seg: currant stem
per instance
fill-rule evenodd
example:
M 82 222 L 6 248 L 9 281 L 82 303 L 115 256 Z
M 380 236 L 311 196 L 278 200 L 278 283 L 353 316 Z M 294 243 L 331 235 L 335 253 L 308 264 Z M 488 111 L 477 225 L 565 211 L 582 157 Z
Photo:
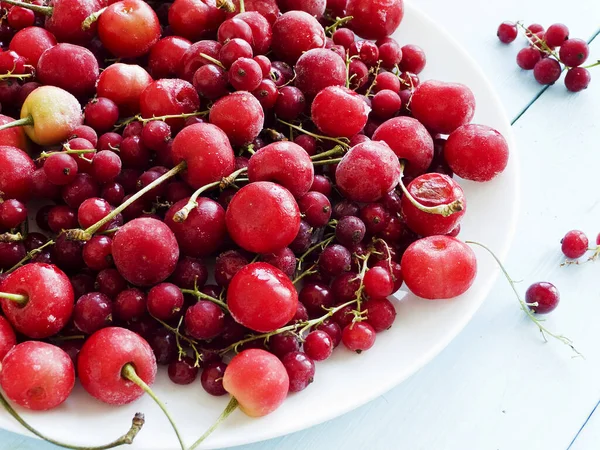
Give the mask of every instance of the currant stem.
M 245 8 L 245 4 L 244 0 L 240 0 L 239 3 L 239 11 L 240 13 L 244 13 L 246 11 Z
M 32 4 L 14 0 L 5 0 L 7 1 L 2 0 L 3 3 L 9 4 L 14 6 L 18 6 L 47 16 L 51 16 L 53 13 L 53 7 L 37 5 Z
M 2 243 L 19 242 L 23 240 L 23 235 L 19 232 L 15 233 L 11 233 L 8 232 L 0 234 L 0 243 Z
M 325 28 L 325 31 L 330 37 L 339 27 L 344 25 L 350 21 L 355 17 L 352 16 L 347 16 L 342 18 L 336 17 L 336 18 L 335 22 L 331 25 Z
M 85 447 L 68 444 L 57 441 L 42 434 L 30 425 L 18 414 L 1 393 L 0 394 L 0 403 L 9 414 L 26 429 L 43 440 L 61 447 L 74 450 L 104 450 L 109 449 L 123 445 L 128 445 L 132 444 L 135 438 L 145 423 L 144 414 L 140 413 L 136 413 L 132 421 L 132 424 L 128 432 L 112 442 L 105 445 L 94 447 Z
M 175 336 L 179 354 L 179 359 L 180 361 L 182 356 L 185 356 L 185 352 L 181 346 L 179 340 L 181 339 L 187 342 L 190 347 L 195 353 L 195 367 L 200 367 L 200 362 L 202 361 L 202 357 L 197 347 L 198 342 L 186 336 L 180 332 L 180 328 L 183 321 L 183 316 L 181 317 L 179 322 L 177 328 L 171 326 L 165 322 L 153 316 L 152 316 L 156 321 L 160 323 L 163 327 L 172 332 Z
M 87 241 L 103 226 L 110 221 L 117 215 L 148 192 L 165 181 L 173 177 L 187 168 L 187 162 L 183 161 L 130 197 L 129 199 L 113 210 L 104 218 L 84 230 L 78 229 L 74 229 L 65 231 L 68 239 Z
M 3 298 L 14 302 L 20 305 L 20 306 L 24 306 L 26 305 L 28 301 L 28 297 L 24 295 L 8 293 L 4 292 L 0 292 L 0 298 Z
M 82 22 L 81 29 L 85 31 L 89 30 L 94 22 L 96 22 L 99 18 L 105 11 L 108 8 L 106 7 L 103 8 L 93 13 L 89 16 Z
M 0 126 L 0 131 L 11 128 L 15 127 L 26 126 L 30 126 L 34 124 L 34 122 L 33 118 L 30 114 L 29 116 L 4 124 Z
M 205 59 L 225 70 L 226 70 L 225 66 L 218 60 L 204 53 L 199 53 L 199 57 L 200 56 Z
M 502 263 L 492 250 L 483 244 L 473 241 L 466 240 L 465 243 L 478 246 L 486 250 L 491 255 L 498 265 L 509 283 L 519 303 L 521 308 L 527 315 L 537 326 L 545 341 L 547 342 L 546 334 L 558 340 L 567 345 L 579 356 L 584 357 L 574 346 L 571 340 L 562 335 L 556 335 L 543 326 L 541 322 L 528 307 L 526 302 L 521 297 L 516 288 L 515 281 L 510 276 Z
M 310 132 L 306 130 L 301 126 L 295 125 L 291 123 L 284 121 L 278 118 L 277 121 L 289 127 L 309 136 L 313 137 L 318 140 L 326 140 L 331 141 L 336 143 L 344 148 L 350 148 L 349 141 L 345 138 L 333 138 L 328 136 L 320 135 Z
M 185 450 L 185 445 L 174 421 L 163 402 L 156 396 L 152 390 L 137 374 L 133 365 L 128 363 L 122 368 L 122 377 L 134 383 L 147 393 L 155 402 L 161 409 L 169 421 L 178 439 L 182 450 Z
M 56 242 L 53 240 L 49 240 L 41 246 L 30 251 L 16 264 L 4 273 L 10 273 L 20 267 L 26 262 L 31 259 L 36 255 L 40 253 L 44 249 L 49 246 L 54 244 Z
M 596 61 L 596 62 L 586 66 L 582 66 L 582 68 L 587 69 L 592 68 L 598 66 L 600 66 L 600 60 Z
M 339 163 L 342 159 L 343 158 L 336 158 L 334 159 L 333 159 L 313 161 L 313 165 L 316 166 L 326 165 L 330 165 Z
M 325 248 L 332 242 L 335 237 L 336 236 L 330 236 L 330 237 L 316 244 L 311 247 L 302 255 L 298 259 L 298 269 L 300 269 L 305 258 L 311 253 L 318 248 L 324 249 Z
M 442 217 L 447 217 L 455 213 L 463 210 L 464 206 L 462 200 L 456 200 L 450 203 L 429 207 L 423 205 L 412 196 L 405 186 L 402 179 L 404 175 L 405 162 L 402 160 L 400 161 L 401 167 L 401 172 L 399 180 L 399 184 L 403 193 L 410 202 L 419 210 L 431 214 L 436 214 L 444 216 Z
M 227 419 L 232 412 L 238 407 L 238 402 L 233 396 L 228 404 L 215 423 L 187 450 L 193 450 L 203 442 L 223 421 Z
M 376 78 L 380 70 L 381 60 L 378 60 L 375 68 L 373 72 L 374 77 L 372 82 L 365 94 L 366 97 L 369 97 L 373 88 L 375 87 L 377 83 Z
M 217 8 L 222 9 L 223 9 L 228 12 L 231 13 L 235 12 L 235 5 L 230 1 L 232 0 L 217 0 L 216 4 Z M 242 12 L 244 11 L 239 11 Z
M 220 181 L 213 182 L 203 186 L 194 192 L 184 207 L 175 213 L 173 220 L 178 223 L 184 222 L 192 211 L 198 206 L 197 199 L 203 192 L 216 187 L 223 189 L 233 184 L 233 183 L 239 175 L 246 172 L 248 168 L 242 168 L 225 177 Z
M 295 286 L 299 281 L 305 277 L 313 274 L 318 272 L 314 269 L 316 268 L 316 264 L 314 264 L 309 268 L 307 269 L 297 276 L 296 276 L 292 282 Z
M 21 74 L 5 73 L 7 74 L 0 75 L 0 80 L 11 79 L 15 79 L 22 80 L 30 78 L 33 78 L 34 75 L 30 73 L 25 74 Z
M 221 300 L 214 297 L 208 295 L 202 292 L 197 289 L 192 290 L 190 289 L 181 289 L 181 293 L 192 295 L 200 299 L 209 301 L 214 303 L 221 307 L 224 310 L 228 312 L 229 310 L 227 304 Z
M 78 155 L 79 157 L 88 160 L 82 155 L 93 153 L 91 154 L 96 154 L 96 149 L 88 149 L 74 150 L 69 148 L 67 143 L 64 148 L 68 148 L 68 150 L 62 151 L 44 152 L 46 151 L 42 151 L 38 159 L 45 159 L 55 154 L 59 154 Z

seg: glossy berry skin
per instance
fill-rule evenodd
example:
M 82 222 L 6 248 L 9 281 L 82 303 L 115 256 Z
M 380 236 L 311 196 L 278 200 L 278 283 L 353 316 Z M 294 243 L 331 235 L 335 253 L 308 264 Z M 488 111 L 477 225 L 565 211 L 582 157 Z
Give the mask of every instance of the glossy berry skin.
M 179 64 L 185 53 L 192 44 L 189 40 L 179 36 L 167 36 L 157 42 L 152 47 L 149 53 L 148 62 L 149 71 L 152 77 L 157 79 L 173 77 L 177 75 Z
M 264 416 L 274 411 L 282 404 L 286 397 L 289 389 L 289 378 L 285 367 L 276 356 L 266 351 L 258 349 L 249 349 L 241 352 L 232 359 L 225 371 L 223 378 L 223 386 L 227 392 L 237 399 L 240 409 L 250 417 L 259 417 Z
M 199 371 L 199 368 L 194 366 L 195 360 L 189 357 L 184 357 L 180 360 L 174 361 L 169 364 L 168 371 L 168 376 L 173 383 L 180 385 L 185 385 L 190 384 L 195 381 Z
M 519 67 L 525 70 L 533 70 L 535 66 L 542 58 L 540 52 L 536 49 L 531 47 L 527 47 L 520 50 L 516 57 L 516 61 Z
M 0 361 L 2 361 L 7 353 L 17 344 L 17 341 L 15 333 L 12 327 L 6 318 L 0 316 Z
M 458 200 L 462 203 L 462 210 L 453 213 L 445 218 L 439 214 L 433 214 L 419 210 L 404 195 L 401 201 L 403 214 L 407 225 L 411 230 L 420 235 L 425 236 L 444 235 L 452 231 L 461 220 L 466 211 L 466 198 L 462 189 L 458 183 L 446 175 L 437 173 L 429 173 L 418 177 L 407 186 L 408 190 L 415 199 L 424 206 L 437 206 L 451 203 Z
M 311 187 L 314 179 L 314 168 L 309 156 L 303 148 L 293 142 L 285 141 L 278 141 L 263 147 L 250 157 L 248 168 L 248 177 L 250 182 L 263 181 L 270 181 L 275 182 L 283 186 L 296 198 L 300 197 L 307 193 Z
M 264 55 L 269 51 L 272 43 L 272 31 L 271 26 L 265 16 L 255 11 L 247 10 L 247 11 L 236 15 L 235 18 L 244 22 L 249 25 L 252 33 L 252 38 L 250 42 L 252 46 L 255 55 Z
M 234 275 L 245 266 L 249 264 L 248 258 L 241 252 L 236 250 L 230 250 L 220 254 L 216 259 L 215 268 L 215 280 L 218 285 L 224 287 L 228 286 Z
M 237 90 L 253 91 L 259 87 L 263 76 L 261 67 L 257 62 L 249 58 L 238 58 L 231 66 L 228 73 L 228 79 L 230 84 Z
M 509 153 L 508 144 L 502 134 L 490 127 L 484 125 L 468 124 L 460 127 L 449 136 L 444 148 L 444 157 L 453 172 L 462 178 L 481 182 L 490 181 L 504 171 L 508 163 Z
M 310 318 L 314 318 L 319 317 L 326 313 L 326 309 L 332 307 L 336 300 L 330 288 L 325 283 L 306 283 L 299 292 L 299 300 L 305 307 Z
M 367 122 L 370 109 L 362 97 L 353 91 L 341 86 L 329 86 L 318 93 L 313 102 L 311 108 L 311 116 L 314 123 L 321 132 L 329 136 L 350 138 L 361 131 Z M 335 111 L 340 111 L 343 110 L 345 120 L 341 121 Z
M 169 283 L 162 283 L 155 286 L 148 292 L 147 299 L 147 305 L 148 311 L 153 317 L 165 321 L 173 319 L 184 305 L 184 298 L 182 292 L 176 285 Z
M 376 331 L 368 322 L 356 322 L 355 323 L 351 323 L 345 326 L 342 332 L 342 342 L 346 348 L 359 354 L 363 351 L 370 349 L 374 345 L 376 337 Z
M 586 235 L 581 231 L 577 230 L 569 231 L 561 241 L 561 249 L 563 253 L 567 258 L 574 259 L 580 258 L 582 256 L 588 251 L 589 241 Z
M 165 115 L 176 115 L 193 112 L 199 109 L 200 101 L 197 92 L 191 84 L 186 81 L 178 79 L 162 79 L 153 82 L 145 88 L 140 97 L 140 108 L 142 116 L 146 118 Z M 166 123 L 176 130 L 182 129 L 186 121 L 183 119 L 168 119 Z
M 216 396 L 221 396 L 227 393 L 223 386 L 223 376 L 227 367 L 225 363 L 219 362 L 213 362 L 205 366 L 201 374 L 201 384 L 205 391 L 211 395 Z
M 98 96 L 107 98 L 113 101 L 118 107 L 121 114 L 126 115 L 137 114 L 140 110 L 140 97 L 145 88 L 153 82 L 152 78 L 141 66 L 133 64 L 113 63 L 101 73 L 98 80 L 97 91 Z
M 157 15 L 148 4 L 140 0 L 123 0 L 112 4 L 103 12 L 98 21 L 98 34 L 102 43 L 108 51 L 118 58 L 136 58 L 146 54 L 155 43 L 159 40 L 161 31 Z
M 497 32 L 498 37 L 501 42 L 507 44 L 512 42 L 517 38 L 518 32 L 516 24 L 509 22 L 504 22 L 499 25 Z
M 546 314 L 552 312 L 557 307 L 560 300 L 560 295 L 558 289 L 553 284 L 546 282 L 538 282 L 531 285 L 527 290 L 525 296 L 525 300 L 530 310 L 537 314 Z M 537 306 L 530 305 L 534 303 L 538 303 Z
M 576 67 L 568 70 L 564 80 L 567 89 L 572 92 L 578 92 L 583 90 L 587 88 L 591 80 L 591 75 L 589 70 L 581 67 Z
M 86 334 L 91 334 L 100 329 L 110 325 L 112 321 L 112 303 L 110 297 L 98 292 L 92 292 L 83 295 L 78 299 L 73 312 L 73 321 L 78 330 Z
M 99 271 L 110 268 L 112 265 L 112 239 L 107 236 L 97 235 L 91 238 L 84 246 L 82 256 L 87 266 L 93 270 Z
M 471 90 L 465 85 L 458 83 L 450 83 L 433 80 L 428 80 L 417 87 L 412 96 L 411 105 L 413 116 L 432 132 L 444 134 L 449 134 L 460 126 L 470 122 L 474 114 L 475 108 L 475 99 Z
M 252 95 L 249 92 L 239 91 L 217 100 L 210 110 L 209 119 L 210 123 L 218 127 L 226 133 L 232 145 L 237 146 L 252 142 L 258 135 L 263 128 L 264 120 L 264 113 L 259 101 Z
M 370 298 L 375 299 L 384 298 L 392 294 L 394 289 L 394 283 L 390 271 L 383 267 L 379 266 L 375 266 L 368 270 L 365 275 L 363 280 L 365 292 Z
M 146 384 L 151 385 L 155 380 L 157 369 L 156 359 L 150 345 L 139 335 L 127 329 L 116 327 L 102 328 L 87 339 L 78 356 L 78 375 L 83 388 L 91 395 L 102 402 L 112 405 L 122 405 L 130 403 L 142 396 L 144 391 L 135 384 L 122 376 L 123 367 L 127 364 L 132 364 L 137 374 Z
M 579 66 L 585 62 L 589 55 L 589 48 L 587 44 L 584 40 L 576 38 L 565 40 L 565 42 L 561 45 L 559 52 L 560 60 L 566 65 L 570 67 L 575 67 Z
M 477 261 L 474 253 L 468 245 L 454 238 L 446 236 L 431 236 L 419 240 L 410 245 L 404 253 L 401 261 L 402 275 L 407 286 L 415 295 L 427 299 L 447 299 L 456 297 L 467 291 L 474 281 L 477 271 Z
M 26 220 L 27 220 L 27 207 L 21 202 L 14 199 L 9 199 L 0 204 L 0 227 L 8 229 L 15 228 Z
M 319 258 L 319 269 L 324 275 L 334 277 L 350 270 L 351 268 L 351 254 L 349 250 L 337 243 L 326 248 L 321 254 Z
M 187 204 L 189 198 L 185 198 L 174 204 L 167 212 L 165 216 L 165 222 L 174 233 L 179 245 L 182 254 L 187 256 L 198 257 L 207 256 L 215 252 L 223 243 L 227 234 L 225 219 L 225 210 L 216 202 L 205 197 L 200 197 L 197 201 L 197 205 L 190 213 L 185 221 L 176 223 L 173 219 L 174 215 Z
M 24 307 L 10 300 L 1 299 L 0 304 L 5 315 L 16 331 L 34 339 L 42 339 L 56 334 L 66 325 L 72 314 L 74 302 L 74 292 L 68 277 L 59 269 L 53 265 L 38 263 L 30 263 L 15 270 L 2 282 L 2 292 L 25 295 L 29 299 Z
M 35 170 L 35 165 L 30 157 L 22 150 L 15 147 L 5 146 L 0 146 L 0 190 L 3 194 L 3 197 L 8 199 L 12 198 L 22 201 L 27 201 L 31 195 L 30 190 L 32 182 L 32 177 Z
M 175 270 L 171 277 L 171 282 L 181 288 L 188 289 L 193 289 L 195 284 L 199 287 L 204 286 L 208 278 L 208 268 L 199 260 L 188 257 L 182 257 L 179 261 Z
M 562 69 L 560 63 L 556 60 L 552 58 L 545 58 L 537 62 L 533 70 L 534 76 L 537 82 L 543 85 L 550 85 L 555 83 L 560 77 Z
M 384 141 L 394 152 L 401 159 L 406 160 L 406 164 L 405 173 L 409 176 L 416 176 L 425 172 L 430 165 L 432 161 L 434 153 L 434 146 L 432 138 L 428 131 L 418 120 L 408 117 L 396 117 L 385 122 L 379 126 L 371 138 L 375 141 Z
M 361 38 L 375 40 L 384 38 L 392 34 L 399 27 L 404 15 L 404 5 L 403 0 L 348 0 L 346 7 L 346 16 L 352 16 L 355 18 L 349 23 L 349 27 Z
M 185 314 L 185 325 L 187 334 L 195 339 L 204 340 L 208 340 L 214 338 L 223 332 L 225 325 L 225 315 L 222 309 L 217 305 L 209 301 L 200 300 L 188 308 Z
M 176 0 L 169 10 L 168 23 L 177 36 L 182 36 L 192 41 L 196 41 L 206 37 L 216 32 L 219 26 L 225 19 L 225 11 L 217 8 L 215 1 L 205 0 Z
M 282 362 L 289 376 L 289 388 L 290 392 L 299 392 L 305 389 L 309 384 L 313 382 L 315 373 L 315 366 L 314 361 L 303 352 L 296 351 L 285 354 L 282 359 Z
M 311 191 L 299 198 L 298 203 L 301 213 L 304 214 L 304 218 L 311 226 L 319 228 L 320 227 L 324 227 L 329 221 L 332 211 L 331 204 L 327 196 L 321 193 L 322 192 Z
M 372 111 L 379 119 L 389 119 L 396 115 L 400 111 L 401 105 L 401 100 L 398 94 L 392 90 L 384 89 L 378 91 L 371 100 Z
M 57 44 L 55 36 L 47 30 L 40 27 L 34 26 L 32 27 L 28 27 L 18 31 L 10 40 L 9 49 L 14 51 L 21 56 L 32 66 L 36 66 L 40 57 L 44 51 Z
M 36 76 L 42 84 L 57 86 L 69 92 L 77 97 L 84 97 L 94 93 L 96 82 L 99 76 L 99 67 L 96 59 L 92 52 L 85 48 L 80 46 L 66 43 L 61 43 L 50 48 L 43 53 L 38 62 L 36 70 Z
M 13 127 L 15 128 L 10 128 L 0 131 L 0 146 L 11 146 L 26 151 L 29 145 L 25 133 L 21 127 Z M 4 115 L 0 114 L 0 125 L 3 125 L 7 123 L 12 122 L 16 120 L 11 117 Z
M 116 319 L 124 322 L 128 321 L 141 319 L 146 314 L 147 301 L 146 296 L 140 289 L 132 288 L 123 291 L 118 294 L 114 300 L 113 307 L 113 313 Z
M 172 155 L 175 165 L 185 160 L 188 168 L 181 176 L 192 188 L 197 189 L 209 183 L 219 180 L 233 172 L 235 167 L 235 156 L 225 133 L 215 125 L 202 123 L 186 127 L 174 138 L 172 149 Z
M 301 55 L 296 64 L 294 69 L 296 74 L 295 86 L 308 96 L 312 97 L 328 86 L 344 86 L 346 79 L 346 69 L 344 60 L 341 57 L 330 50 L 318 48 L 310 50 Z
M 359 202 L 373 202 L 379 200 L 396 186 L 400 175 L 400 167 L 397 156 L 386 144 L 379 142 L 364 142 L 350 149 L 342 159 L 336 169 L 336 180 L 339 189 L 347 199 Z
M 241 247 L 246 250 L 257 253 L 271 253 L 286 247 L 293 241 L 297 234 L 300 226 L 300 212 L 297 204 L 291 193 L 283 187 L 270 182 L 255 182 L 241 188 L 234 196 L 226 212 L 226 222 L 228 231 L 233 240 Z
M 366 318 L 368 322 L 374 329 L 377 332 L 385 331 L 391 327 L 396 317 L 396 311 L 392 303 L 386 298 L 376 298 L 370 300 L 364 304 L 364 309 L 367 311 Z
M 306 355 L 315 361 L 321 361 L 327 359 L 333 353 L 333 342 L 331 337 L 324 331 L 316 330 L 309 333 L 306 337 L 304 343 L 304 351 Z
M 43 169 L 49 181 L 58 186 L 66 185 L 72 182 L 78 173 L 78 165 L 74 158 L 67 154 L 61 153 L 56 153 L 49 156 L 44 163 Z
M 278 269 L 268 264 L 259 262 L 250 264 L 244 267 L 232 278 L 227 291 L 227 301 L 232 317 L 239 323 L 255 331 L 263 333 L 272 331 L 285 325 L 293 318 L 296 312 L 298 301 L 298 295 L 294 286 L 288 277 Z
M 278 59 L 290 63 L 295 63 L 303 53 L 315 48 L 325 48 L 325 31 L 314 17 L 303 11 L 290 11 L 278 17 L 272 28 L 273 37 L 272 44 L 272 49 Z
M 544 38 L 549 47 L 558 47 L 562 46 L 569 37 L 569 30 L 567 26 L 561 23 L 557 23 L 549 26 L 545 33 Z
M 179 255 L 179 248 L 175 236 L 166 224 L 153 218 L 138 218 L 122 226 L 114 235 L 112 248 L 114 263 L 121 275 L 129 282 L 137 286 L 148 286 L 156 284 L 166 279 L 175 269 Z
M 2 360 L 2 370 L 0 374 L 0 385 L 8 398 L 19 406 L 32 410 L 43 411 L 52 409 L 63 403 L 72 391 L 75 381 L 75 370 L 70 357 L 60 348 L 44 342 L 28 341 L 15 346 Z

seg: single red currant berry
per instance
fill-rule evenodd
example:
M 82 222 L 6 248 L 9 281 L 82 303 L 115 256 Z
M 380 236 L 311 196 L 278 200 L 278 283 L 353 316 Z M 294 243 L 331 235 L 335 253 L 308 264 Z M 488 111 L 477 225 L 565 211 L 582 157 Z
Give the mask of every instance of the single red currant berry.
M 569 231 L 561 241 L 561 248 L 564 255 L 568 258 L 572 259 L 576 259 L 584 255 L 588 251 L 589 241 L 586 235 L 581 231 L 577 230 Z
M 538 314 L 546 314 L 554 310 L 558 305 L 560 298 L 559 292 L 553 284 L 546 282 L 538 282 L 533 284 L 527 289 L 525 299 L 528 306 L 532 311 Z
M 513 42 L 516 38 L 518 34 L 517 25 L 511 22 L 504 22 L 499 25 L 497 32 L 497 35 L 500 41 L 506 44 Z

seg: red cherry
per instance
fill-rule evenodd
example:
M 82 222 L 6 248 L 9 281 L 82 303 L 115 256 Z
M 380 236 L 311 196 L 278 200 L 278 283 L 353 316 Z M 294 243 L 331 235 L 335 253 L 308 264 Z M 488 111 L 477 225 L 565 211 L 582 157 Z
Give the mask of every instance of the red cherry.
M 22 407 L 33 410 L 42 411 L 53 409 L 63 403 L 72 391 L 75 381 L 75 371 L 71 358 L 60 348 L 44 342 L 28 341 L 15 346 L 2 360 L 2 370 L 0 374 L 0 385 L 9 399 Z
M 215 125 L 224 131 L 233 145 L 238 146 L 252 142 L 258 135 L 263 128 L 264 120 L 264 112 L 258 100 L 248 92 L 239 91 L 217 100 L 210 110 L 209 119 L 210 123 Z
M 404 13 L 404 9 L 403 0 L 348 0 L 346 7 L 346 16 L 351 16 L 354 18 L 349 22 L 349 26 L 356 34 L 364 39 L 370 39 L 375 40 L 387 37 L 395 31 L 403 19 Z
M 252 263 L 242 268 L 232 279 L 227 290 L 227 301 L 231 314 L 236 321 L 246 327 L 259 332 L 270 332 L 287 324 L 295 316 L 298 300 L 298 295 L 293 284 L 285 274 L 276 268 L 266 263 Z
M 477 261 L 474 253 L 468 245 L 454 238 L 446 236 L 431 236 L 417 241 L 410 245 L 404 253 L 401 263 L 402 275 L 407 286 L 415 295 L 427 299 L 447 299 L 456 297 L 467 291 L 474 281 L 477 271 Z
M 311 116 L 313 121 L 319 130 L 324 134 L 335 137 L 345 137 L 349 138 L 360 132 L 364 127 L 367 122 L 370 108 L 360 95 L 353 91 L 344 87 L 336 86 L 331 86 L 324 89 L 318 93 L 313 102 L 311 108 Z M 339 120 L 339 117 L 336 111 L 344 110 L 344 121 Z
M 7 353 L 17 344 L 17 341 L 15 333 L 12 327 L 6 318 L 0 316 L 0 361 L 2 361 Z
M 15 199 L 22 201 L 27 201 L 31 195 L 32 178 L 36 168 L 31 158 L 24 151 L 14 147 L 6 146 L 0 146 L 0 191 L 4 198 Z
M 185 53 L 192 44 L 189 40 L 179 36 L 168 36 L 158 41 L 151 49 L 148 58 L 148 65 L 149 71 L 153 78 L 157 79 L 173 77 L 177 75 L 180 63 Z
M 225 19 L 226 13 L 221 9 L 217 8 L 215 2 L 210 0 L 176 0 L 169 9 L 168 21 L 170 26 L 176 34 L 192 41 L 197 41 L 214 34 L 217 30 L 219 26 Z
M 97 91 L 99 97 L 104 97 L 110 99 L 118 106 L 120 111 L 123 115 L 134 114 L 140 111 L 140 97 L 145 88 L 152 83 L 152 79 L 148 73 L 140 66 L 131 64 L 115 63 L 112 64 L 102 72 L 98 80 Z
M 101 329 L 88 338 L 81 350 L 78 357 L 78 374 L 81 384 L 88 393 L 102 402 L 113 405 L 122 405 L 130 403 L 142 396 L 144 392 L 140 387 L 124 378 L 122 371 L 127 364 L 134 366 L 137 374 L 146 384 L 150 385 L 154 382 L 157 370 L 156 359 L 150 346 L 145 340 L 135 333 L 124 328 L 111 327 Z
M 54 35 L 45 29 L 36 26 L 24 28 L 16 33 L 10 42 L 9 49 L 14 51 L 19 55 L 25 58 L 26 62 L 35 67 L 44 51 L 56 45 L 57 41 Z
M 11 294 L 18 294 L 25 297 L 23 304 L 7 299 L 0 300 L 4 314 L 18 332 L 35 339 L 45 338 L 56 334 L 64 327 L 70 318 L 73 310 L 74 298 L 74 292 L 67 276 L 55 266 L 47 264 L 31 263 L 17 269 L 4 280 L 1 287 L 3 292 Z
M 344 60 L 333 52 L 329 50 L 317 48 L 307 51 L 299 58 L 295 66 L 296 79 L 295 84 L 302 92 L 308 96 L 315 96 L 323 89 L 329 86 L 344 86 L 346 79 L 346 69 Z
M 205 301 L 201 300 L 189 307 L 185 314 L 185 323 L 186 331 L 192 338 L 204 340 L 213 339 L 223 332 L 225 325 L 225 314 L 218 305 L 209 301 Z
M 300 224 L 300 214 L 298 206 L 291 193 L 284 188 L 271 182 L 254 182 L 240 189 L 234 196 L 226 212 L 226 218 L 227 228 L 232 239 L 241 247 L 246 250 L 258 253 L 270 253 L 281 249 L 289 245 L 297 235 Z
M 290 11 L 280 16 L 279 16 L 273 25 L 273 33 L 272 50 L 279 59 L 291 63 L 295 63 L 303 53 L 314 48 L 325 48 L 325 34 L 324 30 L 316 19 L 309 14 L 303 11 Z
M 154 82 L 147 86 L 140 96 L 140 108 L 142 116 L 148 118 L 156 117 L 166 115 L 176 115 L 193 112 L 197 111 L 200 105 L 200 101 L 197 93 L 192 84 L 180 79 L 162 79 Z M 166 122 L 176 131 L 184 127 L 185 119 L 168 119 Z

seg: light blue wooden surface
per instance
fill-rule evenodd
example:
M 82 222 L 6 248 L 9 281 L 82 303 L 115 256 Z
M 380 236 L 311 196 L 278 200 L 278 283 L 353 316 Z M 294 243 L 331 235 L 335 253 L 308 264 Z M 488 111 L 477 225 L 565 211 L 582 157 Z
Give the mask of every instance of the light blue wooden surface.
M 600 160 L 600 67 L 594 73 L 590 89 L 578 95 L 568 94 L 559 82 L 539 96 L 542 88 L 514 65 L 514 56 L 521 46 L 501 46 L 494 37 L 497 24 L 504 20 L 522 20 L 546 25 L 558 21 L 566 22 L 574 36 L 590 39 L 600 28 L 600 2 L 596 0 L 575 0 L 568 2 L 553 0 L 510 0 L 487 2 L 475 0 L 422 0 L 415 3 L 452 33 L 480 63 L 499 92 L 510 116 L 515 117 L 527 109 L 514 125 L 524 179 L 521 212 L 517 235 L 506 265 L 515 278 L 524 280 L 520 288 L 524 290 L 529 283 L 542 279 L 553 281 L 562 292 L 561 306 L 548 319 L 547 326 L 572 338 L 587 359 L 572 359 L 569 351 L 557 342 L 542 343 L 533 325 L 523 317 L 507 285 L 501 280 L 474 319 L 446 350 L 430 364 L 400 386 L 357 410 L 324 424 L 284 437 L 243 447 L 243 450 L 322 449 L 497 450 L 596 450 L 600 448 L 600 408 L 595 409 L 600 399 L 600 355 L 597 350 L 600 340 L 596 325 L 600 312 L 599 263 L 576 267 L 560 268 L 559 240 L 567 230 L 578 227 L 594 237 L 600 230 L 600 196 L 597 183 Z M 57 447 L 12 433 L 0 431 L 0 450 L 51 450 Z M 600 57 L 599 37 L 592 44 L 591 59 Z

